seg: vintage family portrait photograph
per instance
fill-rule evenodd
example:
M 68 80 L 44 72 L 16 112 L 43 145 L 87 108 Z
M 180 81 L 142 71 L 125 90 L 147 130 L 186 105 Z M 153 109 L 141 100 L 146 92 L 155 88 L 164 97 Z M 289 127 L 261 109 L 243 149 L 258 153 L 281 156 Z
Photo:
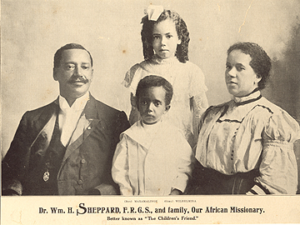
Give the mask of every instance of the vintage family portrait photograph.
M 300 42 L 300 0 L 196 0 L 31 0 L 1 0 L 1 224 L 215 224 L 300 223 Z

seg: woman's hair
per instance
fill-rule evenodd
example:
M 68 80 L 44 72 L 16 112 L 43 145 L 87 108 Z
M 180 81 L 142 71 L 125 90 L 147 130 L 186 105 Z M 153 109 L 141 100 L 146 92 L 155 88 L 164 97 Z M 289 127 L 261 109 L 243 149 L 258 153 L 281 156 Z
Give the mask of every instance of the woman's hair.
M 256 74 L 258 78 L 262 78 L 261 79 L 258 84 L 258 89 L 262 89 L 265 88 L 266 82 L 270 75 L 271 65 L 271 60 L 270 58 L 264 50 L 258 44 L 249 42 L 240 42 L 242 43 L 237 43 L 233 45 L 228 49 L 227 54 L 228 55 L 234 50 L 241 50 L 244 54 L 248 54 L 251 58 L 250 65 Z
M 166 91 L 165 100 L 166 105 L 169 105 L 171 101 L 173 94 L 173 88 L 171 84 L 165 79 L 162 77 L 154 75 L 149 75 L 140 80 L 137 87 L 136 94 L 136 100 L 138 108 L 139 108 L 139 106 L 138 104 L 141 93 L 147 89 L 153 87 L 163 87 L 165 90 Z
M 153 21 L 149 20 L 147 14 L 146 16 L 142 18 L 142 29 L 141 33 L 143 46 L 143 51 L 144 59 L 146 60 L 151 59 L 154 54 L 153 47 L 152 48 L 153 34 L 153 29 L 155 24 L 157 24 L 162 21 L 169 19 L 171 19 L 175 24 L 176 29 L 178 37 L 181 41 L 181 44 L 177 45 L 177 49 L 175 54 L 179 61 L 184 63 L 189 60 L 188 59 L 188 45 L 190 40 L 189 35 L 189 33 L 186 25 L 182 18 L 179 15 L 179 14 L 173 11 L 168 10 L 164 10 L 156 21 Z

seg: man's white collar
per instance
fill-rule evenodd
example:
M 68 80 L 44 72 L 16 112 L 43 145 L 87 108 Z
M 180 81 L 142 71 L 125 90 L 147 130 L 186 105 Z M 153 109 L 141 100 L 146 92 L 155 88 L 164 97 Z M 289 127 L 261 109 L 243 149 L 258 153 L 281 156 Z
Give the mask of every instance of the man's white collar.
M 77 111 L 83 110 L 86 104 L 89 99 L 89 92 L 86 92 L 84 95 L 79 98 L 76 99 L 74 103 L 73 103 L 71 107 L 69 105 L 67 101 L 63 96 L 59 95 L 59 105 L 61 110 L 64 111 L 68 110 Z

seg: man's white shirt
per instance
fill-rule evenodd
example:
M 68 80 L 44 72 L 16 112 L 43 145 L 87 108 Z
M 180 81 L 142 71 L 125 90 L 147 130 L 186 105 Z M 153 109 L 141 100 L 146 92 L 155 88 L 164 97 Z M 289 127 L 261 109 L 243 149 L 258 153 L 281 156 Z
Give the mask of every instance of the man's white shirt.
M 65 147 L 67 146 L 74 131 L 77 125 L 79 119 L 85 107 L 87 102 L 89 99 L 89 92 L 86 93 L 86 94 L 79 98 L 75 100 L 71 107 L 69 105 L 66 99 L 60 95 L 59 96 L 59 104 L 60 108 L 59 115 L 59 128 L 61 132 L 61 142 Z

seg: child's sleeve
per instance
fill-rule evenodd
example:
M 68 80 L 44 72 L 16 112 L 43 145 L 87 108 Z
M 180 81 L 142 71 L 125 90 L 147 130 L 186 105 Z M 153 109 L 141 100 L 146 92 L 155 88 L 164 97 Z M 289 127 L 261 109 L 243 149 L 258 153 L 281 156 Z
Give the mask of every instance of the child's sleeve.
M 127 136 L 123 134 L 121 134 L 121 140 L 117 145 L 113 160 L 112 169 L 112 177 L 115 183 L 119 184 L 121 196 L 122 195 L 129 196 L 133 195 L 133 191 L 129 180 L 129 174 L 128 153 L 128 147 Z
M 200 96 L 204 95 L 206 97 L 205 93 L 207 90 L 207 88 L 205 84 L 205 78 L 204 74 L 200 68 L 194 64 L 191 64 L 190 71 L 190 83 L 189 81 L 190 90 L 189 94 L 190 98 L 194 97 L 195 96 Z
M 192 70 L 190 86 L 190 91 L 191 107 L 193 110 L 193 121 L 192 119 L 193 127 L 194 141 L 196 144 L 198 133 L 198 128 L 201 115 L 205 112 L 209 105 L 208 106 L 208 101 L 206 95 L 207 88 L 205 84 L 205 77 L 201 69 L 195 65 L 192 66 L 194 66 Z
M 179 189 L 183 194 L 185 190 L 190 176 L 191 176 L 192 168 L 192 161 L 193 157 L 191 148 L 187 141 L 185 139 L 183 135 L 181 136 L 183 137 L 178 137 L 177 140 L 177 152 L 174 152 L 174 155 L 176 155 L 177 159 L 176 158 L 177 164 L 176 162 L 177 168 L 177 175 L 172 186 L 172 189 Z

